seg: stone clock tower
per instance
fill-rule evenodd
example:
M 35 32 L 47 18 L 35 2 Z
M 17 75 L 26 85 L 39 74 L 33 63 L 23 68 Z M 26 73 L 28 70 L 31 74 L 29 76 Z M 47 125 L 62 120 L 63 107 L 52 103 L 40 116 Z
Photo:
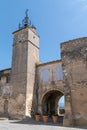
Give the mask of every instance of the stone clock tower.
M 31 112 L 33 99 L 34 86 L 35 82 L 35 71 L 36 65 L 39 61 L 39 37 L 37 33 L 36 34 L 36 29 L 33 25 L 32 27 L 30 21 L 28 17 L 27 11 L 26 10 L 26 15 L 23 21 L 22 26 L 22 28 L 20 24 L 19 26 L 19 30 L 13 32 L 13 52 L 12 63 L 11 80 L 11 86 L 12 90 L 10 103 L 10 107 L 9 112 L 13 117 L 15 116 L 19 118 L 27 116 L 31 116 Z

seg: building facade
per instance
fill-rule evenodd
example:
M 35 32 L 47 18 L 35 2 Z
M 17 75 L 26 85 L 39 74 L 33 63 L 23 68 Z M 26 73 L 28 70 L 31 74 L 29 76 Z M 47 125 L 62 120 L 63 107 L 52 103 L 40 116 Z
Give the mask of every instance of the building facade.
M 39 59 L 39 36 L 37 32 L 36 33 L 36 28 L 30 24 L 27 12 L 26 13 L 26 14 L 23 25 L 18 27 L 20 28 L 17 31 L 13 32 L 13 48 L 12 63 L 12 67 L 8 69 L 0 70 L 0 114 L 1 118 L 3 116 L 8 117 L 12 119 L 23 119 L 27 117 L 31 117 L 35 114 L 33 113 L 38 112 L 42 114 L 46 112 L 52 115 L 53 114 L 57 112 L 59 99 L 63 96 L 65 97 L 65 112 L 63 122 L 64 127 L 65 126 L 76 125 L 87 125 L 87 100 L 86 96 L 87 92 L 87 38 L 81 38 L 74 40 L 62 43 L 61 46 L 61 60 L 58 60 L 46 63 L 41 63 Z

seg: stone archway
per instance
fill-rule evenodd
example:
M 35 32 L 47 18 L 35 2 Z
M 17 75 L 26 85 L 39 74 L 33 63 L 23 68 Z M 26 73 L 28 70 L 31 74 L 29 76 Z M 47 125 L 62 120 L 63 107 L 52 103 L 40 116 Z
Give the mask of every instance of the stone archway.
M 42 113 L 46 113 L 50 114 L 50 116 L 56 113 L 58 113 L 58 102 L 60 98 L 64 95 L 63 92 L 61 92 L 57 90 L 52 90 L 48 92 L 43 96 L 42 101 Z

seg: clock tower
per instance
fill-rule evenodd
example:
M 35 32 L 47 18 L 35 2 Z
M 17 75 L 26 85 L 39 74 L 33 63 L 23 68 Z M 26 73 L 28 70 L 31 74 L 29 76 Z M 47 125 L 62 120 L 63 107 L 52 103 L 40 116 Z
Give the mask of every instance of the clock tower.
M 35 80 L 35 75 L 36 65 L 39 61 L 39 37 L 34 26 L 32 26 L 30 20 L 29 21 L 27 10 L 26 11 L 26 15 L 22 23 L 22 25 L 19 24 L 19 29 L 17 31 L 13 32 L 13 53 L 12 62 L 11 79 L 11 87 L 12 89 L 11 100 L 9 112 L 13 117 L 15 116 L 19 118 L 20 117 L 31 116 L 32 106 L 33 99 L 33 95 Z

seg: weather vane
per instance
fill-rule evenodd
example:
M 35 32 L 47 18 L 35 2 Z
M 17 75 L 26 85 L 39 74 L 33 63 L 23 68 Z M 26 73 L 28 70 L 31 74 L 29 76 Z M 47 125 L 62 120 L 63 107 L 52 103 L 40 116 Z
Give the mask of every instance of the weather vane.
M 26 9 L 25 13 L 25 17 L 22 21 L 22 24 L 19 24 L 19 29 L 26 27 L 31 25 L 31 22 L 28 16 L 28 9 Z
M 26 16 L 27 18 L 28 16 L 28 10 L 27 8 L 25 12 Z
M 28 9 L 26 9 L 25 14 L 24 22 L 24 26 L 28 26 L 29 24 L 29 20 L 28 13 Z

